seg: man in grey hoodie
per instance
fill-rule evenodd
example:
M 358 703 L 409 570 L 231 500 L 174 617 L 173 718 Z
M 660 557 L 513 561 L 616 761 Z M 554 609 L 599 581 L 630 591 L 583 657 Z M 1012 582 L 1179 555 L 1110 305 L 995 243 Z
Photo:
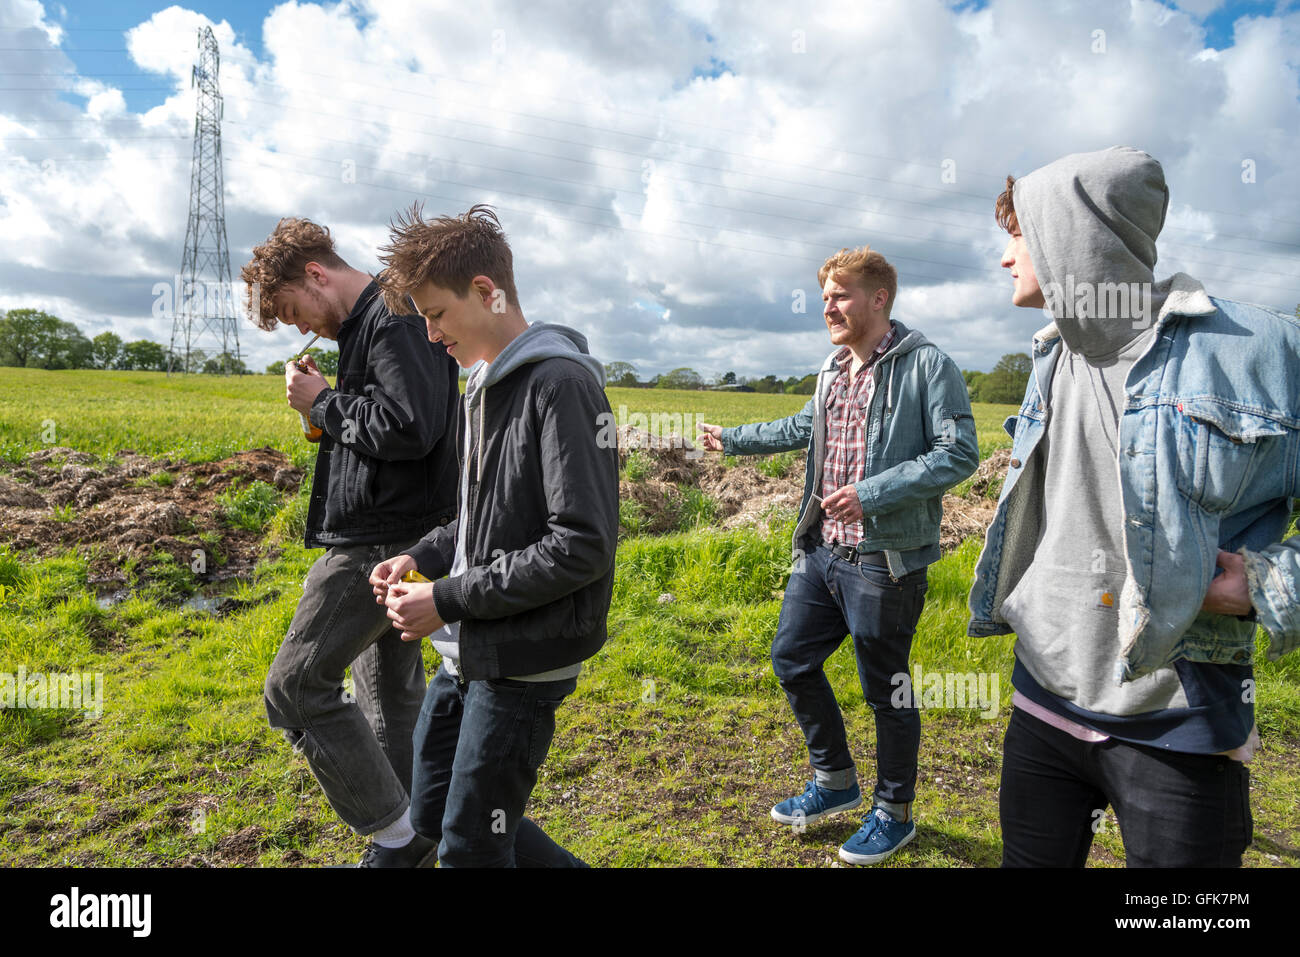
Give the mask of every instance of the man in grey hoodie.
M 556 708 L 575 688 L 583 661 L 603 646 L 612 591 L 618 524 L 617 448 L 600 440 L 600 425 L 609 415 L 602 364 L 588 354 L 585 336 L 562 325 L 526 322 L 515 291 L 510 250 L 494 212 L 477 206 L 463 216 L 424 221 L 417 208 L 395 224 L 384 276 L 385 298 L 399 303 L 409 298 L 426 321 L 431 341 L 441 342 L 463 368 L 471 365 L 458 444 L 463 455 L 458 520 L 427 535 L 406 552 L 377 565 L 370 577 L 376 596 L 406 641 L 430 635 L 443 663 L 431 682 L 416 727 L 411 819 L 417 834 L 439 842 L 440 866 L 582 866 L 523 815 L 554 732 Z M 402 580 L 415 571 L 425 582 Z
M 1282 456 L 1294 434 L 1295 395 L 1274 355 L 1297 331 L 1268 310 L 1209 298 L 1199 283 L 1183 273 L 1154 284 L 1155 244 L 1169 203 L 1161 165 L 1141 151 L 1117 147 L 1063 158 L 1008 184 L 996 203 L 999 223 L 1012 235 L 1001 262 L 1012 273 L 1015 305 L 1048 308 L 1053 321 L 1034 338 L 1034 369 L 1020 414 L 1006 423 L 1015 438 L 1010 469 L 971 592 L 972 635 L 1016 632 L 1013 709 L 1005 740 L 1000 799 L 1004 866 L 1082 866 L 1109 804 L 1115 811 L 1130 866 L 1237 866 L 1251 838 L 1247 764 L 1256 745 L 1252 666 L 1255 609 L 1287 604 L 1278 575 L 1290 575 L 1294 557 L 1276 543 L 1289 511 Z M 1175 566 L 1192 589 L 1153 570 Z M 1250 429 L 1238 424 L 1240 410 L 1250 410 Z M 1224 374 L 1238 360 L 1243 375 Z M 1247 576 L 1251 562 L 1267 571 Z

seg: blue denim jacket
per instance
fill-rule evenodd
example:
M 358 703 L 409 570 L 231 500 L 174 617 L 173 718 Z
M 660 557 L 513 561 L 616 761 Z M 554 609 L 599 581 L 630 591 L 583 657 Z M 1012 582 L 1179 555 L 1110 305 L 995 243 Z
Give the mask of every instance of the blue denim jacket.
M 1216 663 L 1245 663 L 1253 658 L 1255 623 L 1199 611 L 1214 574 L 1219 548 L 1243 555 L 1252 605 L 1270 638 L 1269 657 L 1274 660 L 1300 646 L 1300 535 L 1278 543 L 1288 524 L 1292 497 L 1300 494 L 1300 321 L 1258 306 L 1210 298 L 1193 278 L 1174 275 L 1150 345 L 1129 371 L 1120 423 L 1117 466 L 1122 496 L 1126 580 L 1119 602 L 1120 654 L 1115 666 L 1116 681 L 1132 680 L 1180 659 Z M 970 636 L 1005 634 L 1011 630 L 998 611 L 1031 560 L 1038 539 L 1030 519 L 1041 506 L 1041 482 L 1020 482 L 1044 433 L 1053 372 L 1062 343 L 1054 324 L 1033 337 L 1033 371 L 1020 412 L 1003 423 L 1013 438 L 1011 462 L 970 593 Z
M 973 473 L 979 461 L 975 427 L 964 377 L 953 361 L 918 332 L 895 320 L 897 341 L 873 366 L 874 390 L 867 412 L 864 479 L 854 485 L 863 509 L 863 536 L 859 551 L 884 551 L 891 576 L 899 577 L 938 559 L 942 493 Z M 822 508 L 810 496 L 820 490 L 826 447 L 825 399 L 840 369 L 832 352 L 819 370 L 814 395 L 800 412 L 783 419 L 722 429 L 724 455 L 760 454 L 808 448 L 805 485 L 792 543 L 796 561 L 801 555 L 799 540 L 821 522 Z

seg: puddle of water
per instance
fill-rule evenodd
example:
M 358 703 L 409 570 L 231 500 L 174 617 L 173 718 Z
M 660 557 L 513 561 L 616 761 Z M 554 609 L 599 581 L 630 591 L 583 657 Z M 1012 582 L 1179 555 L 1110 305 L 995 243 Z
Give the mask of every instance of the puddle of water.
M 215 614 L 222 602 L 226 600 L 228 596 L 223 594 L 211 595 L 205 595 L 200 592 L 190 596 L 180 603 L 181 608 L 196 610 L 208 614 Z M 102 609 L 107 610 L 130 597 L 133 593 L 125 588 L 100 595 L 96 598 L 97 605 Z
M 197 593 L 188 598 L 182 603 L 181 607 L 200 611 L 208 613 L 213 613 L 223 600 L 225 596 L 207 596 Z
M 129 597 L 130 593 L 126 590 L 118 590 L 113 592 L 103 594 L 97 597 L 96 602 L 99 607 L 106 610 Z

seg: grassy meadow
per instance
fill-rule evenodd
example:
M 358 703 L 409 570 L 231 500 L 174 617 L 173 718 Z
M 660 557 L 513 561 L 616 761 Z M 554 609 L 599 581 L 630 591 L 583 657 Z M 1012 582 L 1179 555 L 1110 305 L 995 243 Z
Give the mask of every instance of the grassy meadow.
M 253 573 L 221 592 L 231 610 L 216 617 L 191 601 L 200 584 L 183 564 L 103 608 L 90 584 L 86 549 L 35 557 L 0 546 L 0 671 L 103 673 L 103 715 L 51 709 L 0 710 L 0 865 L 164 866 L 183 865 L 319 865 L 356 860 L 364 845 L 330 810 L 305 763 L 266 722 L 260 686 L 293 615 L 307 568 L 320 553 L 301 548 L 309 481 L 236 519 L 261 526 L 263 557 Z M 609 639 L 558 714 L 556 736 L 529 810 L 550 834 L 594 865 L 828 866 L 860 821 L 849 814 L 815 824 L 798 834 L 769 820 L 768 808 L 810 778 L 803 741 L 767 660 L 788 569 L 792 513 L 774 514 L 770 533 L 746 529 L 723 532 L 702 523 L 661 536 L 631 535 L 620 543 Z M 0 476 L 24 455 L 56 444 L 106 457 L 120 449 L 205 462 L 261 445 L 278 448 L 309 470 L 315 450 L 302 440 L 278 376 L 170 378 L 157 373 L 2 370 L 0 374 Z M 886 867 L 995 866 L 1000 858 L 997 795 L 1002 736 L 1010 713 L 1011 637 L 967 638 L 966 598 L 981 541 L 972 537 L 933 567 L 911 661 L 927 672 L 986 672 L 999 676 L 998 708 L 989 717 L 969 708 L 924 710 L 917 804 L 918 838 Z M 1257 662 L 1257 715 L 1263 746 L 1251 768 L 1255 841 L 1245 857 L 1248 866 L 1295 866 L 1300 845 L 1300 654 L 1272 664 L 1260 653 Z M 610 389 L 612 409 L 704 415 L 709 422 L 732 425 L 792 414 L 807 397 Z M 861 693 L 849 642 L 827 662 L 865 785 L 874 780 L 874 725 Z M 976 406 L 981 454 L 1010 444 L 1000 425 L 1013 406 Z M 1092 850 L 1093 865 L 1123 865 L 1123 844 L 1109 812 Z M 425 642 L 426 665 L 431 674 L 437 658 Z

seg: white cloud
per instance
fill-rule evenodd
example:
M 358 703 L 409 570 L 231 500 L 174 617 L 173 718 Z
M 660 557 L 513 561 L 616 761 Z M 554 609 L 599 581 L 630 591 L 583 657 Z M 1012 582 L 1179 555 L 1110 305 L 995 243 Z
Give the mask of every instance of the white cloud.
M 1216 293 L 1291 308 L 1300 296 L 1300 199 L 1294 186 L 1299 137 L 1300 14 L 1238 19 L 1234 47 L 1206 51 L 1201 21 L 1220 4 L 1113 0 L 1085 5 L 1003 0 L 960 14 L 938 0 L 841 1 L 804 11 L 773 0 L 737 6 L 704 0 L 539 7 L 497 0 L 437 10 L 414 0 L 338 4 L 282 3 L 267 11 L 259 61 L 227 22 L 212 24 L 221 49 L 227 230 L 234 272 L 281 215 L 305 215 L 331 225 L 345 259 L 372 271 L 391 215 L 421 199 L 430 213 L 461 212 L 477 201 L 495 203 L 514 247 L 521 300 L 530 319 L 564 322 L 583 330 L 601 359 L 634 361 L 643 375 L 680 366 L 788 375 L 814 368 L 828 351 L 815 276 L 822 259 L 841 246 L 871 243 L 901 272 L 897 317 L 922 330 L 966 368 L 990 368 L 1003 352 L 1025 350 L 1041 315 L 1011 307 L 991 205 L 1007 173 L 1022 174 L 1064 153 L 1126 142 L 1162 160 L 1173 197 L 1160 263 L 1204 274 Z M 83 107 L 49 96 L 0 94 L 0 219 L 0 261 L 24 267 L 0 272 L 0 303 L 57 302 L 61 316 L 93 329 L 151 330 L 149 288 L 178 271 L 188 211 L 196 29 L 208 18 L 172 5 L 127 31 L 124 41 L 139 67 L 175 84 L 163 103 L 139 114 L 126 107 L 123 78 L 77 77 Z M 28 31 L 65 69 L 61 30 L 43 7 L 29 0 L 0 0 L 0 28 Z M 291 350 L 295 333 L 264 334 L 245 324 L 240 335 L 253 369 Z M 792 296 L 803 289 L 808 313 L 791 313 Z M 1258 169 L 1255 183 L 1241 181 L 1246 158 Z

